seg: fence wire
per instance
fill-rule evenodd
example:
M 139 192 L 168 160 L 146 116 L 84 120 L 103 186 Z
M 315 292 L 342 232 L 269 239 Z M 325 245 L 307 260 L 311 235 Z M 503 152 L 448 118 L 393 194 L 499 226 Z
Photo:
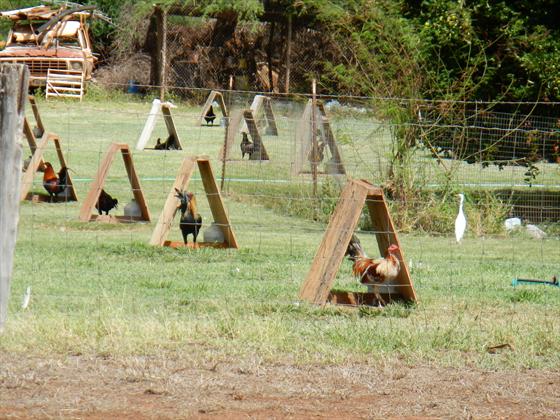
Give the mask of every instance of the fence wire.
M 263 304 L 293 305 L 347 178 L 363 179 L 384 188 L 391 213 L 402 242 L 404 256 L 419 294 L 436 287 L 430 278 L 443 275 L 443 286 L 476 293 L 497 270 L 505 274 L 500 289 L 505 291 L 514 277 L 551 278 L 559 260 L 560 164 L 557 116 L 477 109 L 478 104 L 461 104 L 459 112 L 443 112 L 439 106 L 422 102 L 408 121 L 398 124 L 384 116 L 383 106 L 394 100 L 341 97 L 322 99 L 323 110 L 311 108 L 308 97 L 269 96 L 273 117 L 266 118 L 265 104 L 254 112 L 255 132 L 236 119 L 256 101 L 252 92 L 222 91 L 228 115 L 221 115 L 219 104 L 212 103 L 216 118 L 207 124 L 200 112 L 210 91 L 176 86 L 174 98 L 189 97 L 188 102 L 175 99 L 171 114 L 184 150 L 153 150 L 157 142 L 170 136 L 160 112 L 145 150 L 135 150 L 151 109 L 150 97 L 102 103 L 39 102 L 39 107 L 47 131 L 59 134 L 79 200 L 51 203 L 35 200 L 22 202 L 13 292 L 16 296 L 32 285 L 36 302 L 54 310 L 60 306 L 96 309 L 106 301 L 133 300 L 136 311 L 146 307 L 181 307 L 208 302 L 244 300 L 248 292 Z M 223 184 L 222 194 L 230 221 L 240 245 L 240 250 L 162 250 L 147 244 L 185 156 L 208 156 L 218 184 Z M 77 217 L 108 148 L 112 142 L 127 143 L 151 214 L 151 222 L 131 223 L 81 222 Z M 122 215 L 134 196 L 123 161 L 117 153 L 102 188 L 119 201 L 110 214 Z M 199 171 L 195 170 L 187 189 L 195 194 L 204 225 L 200 240 L 213 219 Z M 456 245 L 452 226 L 460 203 L 455 195 L 461 191 L 466 197 L 467 232 L 463 244 Z M 357 228 L 370 256 L 378 257 L 375 233 L 364 209 Z M 350 264 L 345 259 L 336 280 L 338 287 L 361 290 L 350 272 Z M 243 146 L 245 136 L 254 148 L 257 133 L 269 159 L 253 159 Z M 168 240 L 182 242 L 178 213 L 170 226 Z M 31 195 L 44 195 L 41 172 L 35 175 Z M 514 231 L 507 231 L 503 222 L 517 216 L 523 224 Z M 59 170 L 54 148 L 47 148 L 44 158 Z M 222 156 L 228 129 L 232 130 L 229 154 Z M 317 189 L 314 193 L 313 165 L 317 166 Z M 332 144 L 337 148 L 341 162 L 335 162 Z M 274 121 L 278 135 L 270 127 Z

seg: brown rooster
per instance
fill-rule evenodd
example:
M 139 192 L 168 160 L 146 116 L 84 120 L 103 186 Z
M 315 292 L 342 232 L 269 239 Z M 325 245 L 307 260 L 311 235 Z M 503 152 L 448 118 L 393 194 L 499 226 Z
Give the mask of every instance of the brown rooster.
M 358 238 L 354 234 L 347 248 L 346 254 L 353 263 L 353 273 L 359 280 L 362 284 L 371 285 L 374 294 L 380 306 L 386 304 L 379 292 L 379 285 L 385 282 L 389 282 L 395 279 L 399 273 L 400 269 L 400 263 L 395 253 L 399 250 L 397 245 L 393 244 L 388 247 L 385 258 L 373 259 L 368 258 L 364 251 Z
M 51 163 L 49 162 L 45 162 L 44 165 L 43 185 L 50 196 L 50 200 L 52 203 L 54 196 L 64 191 L 67 186 L 68 169 L 66 167 L 62 167 L 58 173 L 58 177 L 56 173 L 55 173 Z
M 175 187 L 176 194 L 175 197 L 179 199 L 180 203 L 178 207 L 181 211 L 180 227 L 185 245 L 187 242 L 187 236 L 191 233 L 193 236 L 193 243 L 196 244 L 196 240 L 202 225 L 202 216 L 197 212 L 196 199 L 192 192 L 181 191 Z

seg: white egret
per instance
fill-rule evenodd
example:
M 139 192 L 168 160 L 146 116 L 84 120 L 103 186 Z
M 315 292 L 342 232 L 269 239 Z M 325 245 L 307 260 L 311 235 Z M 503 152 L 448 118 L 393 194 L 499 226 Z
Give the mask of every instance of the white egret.
M 460 199 L 459 213 L 458 214 L 455 221 L 455 231 L 456 241 L 459 243 L 462 239 L 466 230 L 467 222 L 465 215 L 463 211 L 464 196 L 461 192 L 459 195 Z

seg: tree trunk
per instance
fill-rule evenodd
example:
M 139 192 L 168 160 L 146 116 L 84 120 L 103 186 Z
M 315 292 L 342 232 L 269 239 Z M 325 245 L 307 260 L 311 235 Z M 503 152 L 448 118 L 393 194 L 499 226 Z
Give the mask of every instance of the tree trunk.
M 238 20 L 238 15 L 234 12 L 225 12 L 219 13 L 216 17 L 217 20 L 212 35 L 211 47 L 221 47 L 234 36 Z
M 269 84 L 269 91 L 272 92 L 274 91 L 274 86 L 272 62 L 274 50 L 274 43 L 275 22 L 273 21 L 270 25 L 269 37 L 268 41 L 267 50 L 268 72 Z
M 287 37 L 286 50 L 285 81 L 284 92 L 289 94 L 290 87 L 290 83 L 291 61 L 291 55 L 292 33 L 292 16 L 288 14 L 287 27 Z

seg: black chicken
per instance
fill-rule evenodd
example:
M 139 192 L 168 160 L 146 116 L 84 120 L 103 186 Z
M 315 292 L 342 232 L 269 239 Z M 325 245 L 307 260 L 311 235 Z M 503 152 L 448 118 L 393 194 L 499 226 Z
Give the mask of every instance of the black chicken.
M 180 204 L 178 207 L 181 211 L 180 227 L 185 245 L 187 242 L 187 236 L 191 233 L 193 236 L 193 243 L 196 244 L 196 240 L 202 225 L 202 218 L 200 214 L 197 213 L 196 200 L 192 192 L 183 192 L 175 188 L 176 193 L 176 197 L 180 199 Z
M 165 142 L 161 142 L 160 138 L 157 139 L 157 142 L 154 148 L 157 150 L 177 150 L 177 144 L 175 136 L 171 133 L 166 140 Z
M 206 122 L 207 125 L 210 125 L 209 124 L 213 126 L 214 119 L 216 118 L 216 114 L 214 112 L 212 105 L 210 105 L 210 107 L 204 118 Z
M 98 200 L 95 206 L 101 216 L 103 210 L 107 216 L 110 210 L 118 207 L 118 200 L 107 193 L 102 189 Z
M 244 157 L 247 153 L 250 159 L 251 156 L 254 152 L 254 143 L 250 142 L 248 138 L 247 133 L 243 132 L 242 135 L 242 140 L 240 146 L 242 154 L 242 160 Z

